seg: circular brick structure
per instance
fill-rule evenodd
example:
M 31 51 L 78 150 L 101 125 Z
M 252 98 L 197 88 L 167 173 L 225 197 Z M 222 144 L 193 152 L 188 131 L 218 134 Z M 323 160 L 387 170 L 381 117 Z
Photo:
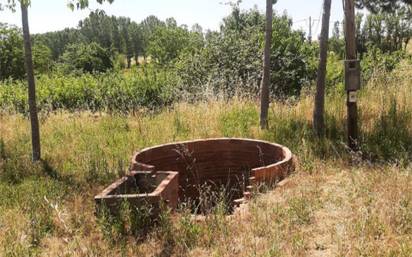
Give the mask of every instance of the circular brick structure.
M 212 189 L 225 188 L 231 195 L 232 202 L 239 203 L 250 196 L 260 184 L 273 184 L 281 180 L 294 169 L 291 150 L 281 145 L 263 141 L 244 139 L 219 138 L 212 139 L 189 141 L 162 145 L 145 149 L 135 154 L 132 160 L 131 171 L 150 171 L 154 173 L 162 171 L 178 171 L 179 183 L 178 195 L 181 202 L 190 199 L 197 199 L 205 185 Z

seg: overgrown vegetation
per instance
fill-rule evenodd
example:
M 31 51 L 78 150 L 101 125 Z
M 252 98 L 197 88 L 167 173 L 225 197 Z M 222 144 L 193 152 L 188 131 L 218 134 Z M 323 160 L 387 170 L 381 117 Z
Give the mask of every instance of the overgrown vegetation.
M 56 73 L 65 75 L 87 73 L 97 74 L 102 72 L 118 74 L 120 69 L 131 66 L 133 59 L 135 64 L 134 70 L 148 70 L 152 73 L 179 79 L 172 86 L 184 94 L 186 99 L 199 100 L 208 93 L 229 98 L 237 95 L 254 96 L 259 92 L 261 76 L 261 58 L 259 53 L 263 51 L 264 16 L 256 9 L 241 11 L 239 6 L 235 6 L 231 15 L 225 18 L 219 32 L 207 31 L 205 34 L 200 26 L 196 24 L 190 31 L 185 25 L 179 26 L 172 17 L 164 22 L 153 16 L 148 17 L 141 24 L 137 24 L 123 17 L 109 17 L 102 11 L 92 12 L 88 18 L 81 22 L 76 30 L 70 29 L 33 36 L 35 63 L 45 58 L 49 60 L 47 68 L 39 64 L 39 73 L 47 74 L 53 79 Z M 292 29 L 292 20 L 285 15 L 276 16 L 273 22 L 274 28 L 272 58 L 272 82 L 271 90 L 273 98 L 285 98 L 289 96 L 298 96 L 302 88 L 315 78 L 317 49 L 316 45 L 311 46 L 306 40 L 303 33 Z M 23 60 L 21 48 L 8 40 L 14 39 L 10 37 L 7 41 L 6 51 Z M 0 79 L 21 79 L 24 75 L 23 65 L 16 65 L 21 71 L 11 69 L 10 73 L 15 75 L 4 74 Z M 36 46 L 44 50 L 45 56 L 36 55 Z M 42 79 L 38 83 L 42 88 Z M 55 87 L 50 93 L 59 89 Z M 14 106 L 9 106 L 13 109 L 19 109 Z M 18 29 L 14 33 L 18 36 Z M 1 92 L 4 87 L 0 87 Z M 147 62 L 151 63 L 148 67 Z
M 287 256 L 306 255 L 322 252 L 338 255 L 349 252 L 354 255 L 409 256 L 411 252 L 410 245 L 411 231 L 409 227 L 411 199 L 407 193 L 411 184 L 409 161 L 412 155 L 412 129 L 410 119 L 412 108 L 410 101 L 412 77 L 406 67 L 375 77 L 361 92 L 362 147 L 360 153 L 351 153 L 345 146 L 345 118 L 344 95 L 334 91 L 327 96 L 327 135 L 321 142 L 315 138 L 310 124 L 312 95 L 304 93 L 299 101 L 275 102 L 271 105 L 269 131 L 262 132 L 257 121 L 258 104 L 250 100 L 212 101 L 192 105 L 183 103 L 164 108 L 156 114 L 138 112 L 124 116 L 103 114 L 58 112 L 41 114 L 44 155 L 45 162 L 32 165 L 29 155 L 30 141 L 26 118 L 18 114 L 12 115 L 5 113 L 1 114 L 0 175 L 1 198 L 0 205 L 0 223 L 3 228 L 0 243 L 3 253 L 19 255 L 119 255 L 149 255 L 165 253 L 190 256 L 231 255 L 235 252 L 242 256 L 252 253 L 261 256 L 283 255 Z M 125 173 L 133 152 L 144 147 L 172 141 L 222 136 L 251 137 L 288 145 L 298 158 L 298 169 L 287 187 L 257 198 L 250 203 L 245 211 L 230 218 L 225 217 L 224 207 L 209 213 L 204 221 L 195 221 L 185 207 L 176 215 L 165 212 L 158 224 L 149 234 L 143 237 L 139 226 L 144 210 L 130 210 L 125 206 L 125 213 L 115 221 L 110 218 L 95 219 L 92 196 L 117 177 Z M 136 212 L 132 217 L 128 211 Z M 237 245 L 233 249 L 233 239 Z
M 40 76 L 37 80 L 38 106 L 42 111 L 65 110 L 75 111 L 84 110 L 88 110 L 94 112 L 102 111 L 127 113 L 144 109 L 149 109 L 151 110 L 169 105 L 178 99 L 175 87 L 177 83 L 177 79 L 167 72 L 154 71 L 152 67 L 148 66 L 143 69 L 136 70 L 126 73 L 109 73 L 98 75 L 85 74 L 83 75 L 65 75 L 59 74 Z M 17 81 L 10 80 L 3 82 L 0 91 L 0 105 L 2 109 L 26 114 L 28 110 L 26 91 L 26 84 L 22 81 Z
M 367 140 L 363 149 L 371 152 L 384 163 L 391 159 L 394 165 L 371 166 L 346 151 L 344 144 L 344 113 L 343 96 L 333 96 L 328 105 L 328 135 L 324 142 L 319 143 L 314 140 L 309 122 L 310 116 L 310 96 L 292 105 L 277 102 L 271 107 L 271 129 L 262 135 L 256 123 L 257 106 L 253 103 L 231 102 L 214 102 L 196 105 L 180 104 L 155 116 L 143 115 L 120 117 L 116 116 L 58 113 L 43 117 L 42 127 L 46 163 L 32 165 L 28 155 L 30 143 L 26 119 L 20 116 L 3 115 L 1 119 L 1 208 L 1 223 L 4 228 L 0 243 L 5 254 L 27 255 L 31 254 L 106 255 L 126 253 L 145 256 L 162 251 L 183 255 L 232 254 L 233 233 L 240 237 L 238 254 L 253 252 L 260 255 L 269 254 L 295 255 L 320 251 L 329 251 L 335 254 L 349 251 L 355 254 L 409 255 L 411 251 L 408 247 L 410 234 L 409 223 L 411 198 L 404 194 L 410 186 L 408 162 L 411 151 L 401 145 L 409 146 L 411 130 L 408 113 L 412 108 L 403 96 L 410 97 L 409 81 L 404 81 L 400 92 L 392 92 L 392 97 L 386 97 L 380 84 L 370 84 L 370 90 L 363 92 L 363 119 L 364 136 Z M 154 144 L 200 137 L 217 137 L 222 135 L 250 137 L 276 141 L 290 146 L 299 159 L 300 166 L 288 189 L 259 198 L 249 204 L 249 214 L 228 219 L 220 212 L 210 214 L 204 222 L 195 222 L 187 212 L 172 219 L 166 212 L 159 226 L 142 242 L 131 235 L 139 235 L 139 226 L 131 222 L 140 222 L 140 219 L 131 219 L 126 207 L 123 217 L 115 223 L 108 218 L 100 220 L 94 220 L 93 195 L 105 185 L 126 171 L 129 157 L 135 150 Z M 331 224 L 335 219 L 340 219 L 345 234 Z M 344 170 L 349 160 L 361 163 L 350 170 Z M 381 104 L 391 106 L 378 120 Z M 323 231 L 332 231 L 333 237 L 321 237 Z M 337 207 L 337 213 L 329 211 L 331 205 Z M 394 76 L 391 83 L 397 83 L 399 77 Z M 400 244 L 387 241 L 388 236 Z M 257 248 L 258 238 L 264 242 Z M 340 188 L 338 196 L 335 188 Z
M 0 255 L 9 256 L 312 256 L 412 256 L 412 232 L 412 169 L 410 163 L 412 159 L 412 71 L 408 48 L 410 16 L 400 10 L 390 14 L 391 5 L 378 6 L 375 1 L 357 1 L 372 11 L 358 27 L 358 45 L 362 60 L 363 85 L 359 96 L 360 134 L 359 151 L 353 152 L 346 147 L 346 113 L 343 74 L 344 44 L 339 22 L 335 26 L 328 57 L 325 135 L 318 139 L 312 128 L 313 89 L 318 51 L 317 42 L 309 44 L 303 32 L 292 30 L 292 21 L 285 15 L 274 15 L 273 26 L 271 102 L 268 131 L 259 129 L 257 97 L 261 80 L 261 56 L 263 44 L 264 16 L 255 9 L 243 11 L 236 4 L 230 16 L 225 18 L 219 31 L 205 31 L 197 25 L 190 29 L 171 19 L 163 21 L 151 15 L 140 24 L 123 17 L 111 17 L 100 11 L 93 12 L 75 28 L 33 36 L 37 89 L 37 103 L 40 110 L 43 162 L 33 163 L 30 158 L 30 141 L 26 84 L 20 79 L 24 77 L 21 30 L 8 25 L 0 24 Z M 205 215 L 202 219 L 193 216 L 193 206 L 183 204 L 175 214 L 164 208 L 154 227 L 147 226 L 151 210 L 148 205 L 135 209 L 125 203 L 116 217 L 103 210 L 96 216 L 93 196 L 114 180 L 128 172 L 130 157 L 134 152 L 145 147 L 175 141 L 215 137 L 243 137 L 267 140 L 288 146 L 296 156 L 297 169 L 285 186 L 258 196 L 231 217 L 224 191 L 212 195 L 213 206 L 197 206 Z M 385 13 L 375 14 L 372 8 L 385 8 Z

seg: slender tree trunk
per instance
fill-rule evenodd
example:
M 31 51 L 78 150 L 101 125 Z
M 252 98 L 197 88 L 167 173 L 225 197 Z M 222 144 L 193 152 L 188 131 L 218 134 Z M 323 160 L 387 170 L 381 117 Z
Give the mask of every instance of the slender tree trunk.
M 32 55 L 31 42 L 29 29 L 28 18 L 27 6 L 25 4 L 21 3 L 22 20 L 23 34 L 25 54 L 25 63 L 27 76 L 28 86 L 28 98 L 30 117 L 31 126 L 32 146 L 32 155 L 33 161 L 40 161 L 41 157 L 40 139 L 39 124 L 37 109 L 36 104 L 36 96 L 35 81 L 34 76 Z
M 131 67 L 131 59 L 132 57 L 131 56 L 127 56 L 127 68 L 130 69 Z
M 266 25 L 265 42 L 263 62 L 263 75 L 261 87 L 261 108 L 260 121 L 260 125 L 262 129 L 268 129 L 268 120 L 269 98 L 269 94 L 270 78 L 271 74 L 270 69 L 271 60 L 270 59 L 271 49 L 272 31 L 273 9 L 273 0 L 266 0 Z
M 326 77 L 327 59 L 328 40 L 329 34 L 330 11 L 331 7 L 331 0 L 324 0 L 323 10 L 322 25 L 321 35 L 320 42 L 320 58 L 317 76 L 317 83 L 315 101 L 315 105 L 313 119 L 314 129 L 318 136 L 322 136 L 324 132 L 325 126 L 324 122 L 325 88 Z

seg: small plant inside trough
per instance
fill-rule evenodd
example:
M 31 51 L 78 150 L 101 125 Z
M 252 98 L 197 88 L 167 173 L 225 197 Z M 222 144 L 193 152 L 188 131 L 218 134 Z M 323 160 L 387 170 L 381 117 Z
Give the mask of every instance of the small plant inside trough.
M 137 208 L 142 205 L 150 205 L 154 216 L 159 213 L 161 206 L 167 206 L 174 210 L 181 205 L 189 206 L 194 214 L 207 214 L 216 204 L 224 203 L 227 213 L 232 212 L 236 206 L 248 200 L 254 192 L 258 192 L 261 185 L 271 186 L 286 177 L 294 169 L 292 155 L 289 149 L 280 145 L 258 140 L 221 138 L 222 139 L 209 139 L 167 144 L 145 149 L 135 154 L 132 159 L 130 175 L 123 177 L 110 186 L 95 198 L 98 208 L 104 205 L 113 213 L 118 212 L 122 202 L 126 201 L 131 206 Z

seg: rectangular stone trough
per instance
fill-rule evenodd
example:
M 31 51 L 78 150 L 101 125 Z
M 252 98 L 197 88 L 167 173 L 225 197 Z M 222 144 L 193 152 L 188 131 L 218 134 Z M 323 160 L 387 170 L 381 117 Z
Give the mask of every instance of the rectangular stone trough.
M 162 203 L 173 209 L 177 208 L 178 200 L 178 190 L 179 186 L 178 181 L 178 172 L 169 172 L 159 171 L 155 174 L 148 172 L 134 172 L 118 180 L 108 187 L 101 193 L 94 198 L 98 209 L 104 206 L 108 208 L 112 214 L 117 214 L 123 201 L 127 201 L 131 207 L 139 207 L 143 205 L 149 205 L 154 210 L 154 214 L 158 213 Z

